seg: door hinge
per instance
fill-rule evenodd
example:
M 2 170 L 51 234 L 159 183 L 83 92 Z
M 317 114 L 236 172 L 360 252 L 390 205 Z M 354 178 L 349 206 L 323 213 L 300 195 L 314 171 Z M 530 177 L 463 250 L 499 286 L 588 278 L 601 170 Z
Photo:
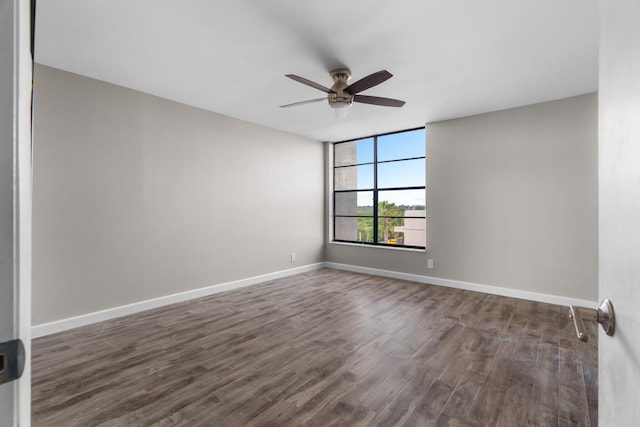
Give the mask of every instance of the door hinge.
M 0 384 L 6 383 L 20 378 L 23 372 L 25 364 L 25 349 L 21 340 L 18 339 L 0 343 Z

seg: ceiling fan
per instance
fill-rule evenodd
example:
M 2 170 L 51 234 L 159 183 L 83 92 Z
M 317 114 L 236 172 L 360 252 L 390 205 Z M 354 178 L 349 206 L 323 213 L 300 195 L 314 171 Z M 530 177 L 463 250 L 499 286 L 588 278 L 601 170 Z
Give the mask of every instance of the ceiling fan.
M 283 105 L 279 108 L 285 108 L 323 101 L 326 99 L 330 107 L 334 108 L 338 117 L 342 117 L 346 116 L 347 109 L 355 102 L 390 107 L 402 107 L 406 102 L 389 98 L 364 95 L 358 94 L 391 78 L 392 74 L 385 70 L 378 71 L 363 78 L 351 84 L 347 83 L 351 76 L 351 71 L 348 69 L 337 69 L 330 72 L 330 75 L 334 83 L 332 87 L 328 88 L 319 84 L 299 76 L 292 74 L 287 74 L 286 77 L 314 88 L 327 93 L 327 97 L 320 98 Z

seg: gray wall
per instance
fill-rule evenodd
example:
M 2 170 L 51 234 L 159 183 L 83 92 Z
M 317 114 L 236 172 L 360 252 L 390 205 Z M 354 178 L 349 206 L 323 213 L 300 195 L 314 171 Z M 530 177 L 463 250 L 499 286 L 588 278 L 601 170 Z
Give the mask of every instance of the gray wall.
M 427 126 L 427 253 L 350 246 L 330 243 L 325 251 L 327 261 L 563 296 L 595 301 L 597 297 L 598 253 L 597 94 L 587 94 L 582 96 L 431 124 Z M 434 259 L 435 269 L 426 269 L 428 258 Z
M 33 268 L 33 325 L 139 301 L 323 261 L 324 168 L 323 144 L 40 65 L 35 69 Z M 291 251 L 296 253 L 296 263 L 290 263 Z
M 40 65 L 35 74 L 33 294 L 33 325 L 157 297 L 319 262 L 327 261 L 591 300 L 597 298 L 597 100 L 594 94 L 427 125 L 427 253 L 331 244 L 325 245 L 323 144 Z M 435 259 L 435 269 L 426 269 L 428 258 Z M 296 252 L 296 263 L 290 263 L 290 252 Z

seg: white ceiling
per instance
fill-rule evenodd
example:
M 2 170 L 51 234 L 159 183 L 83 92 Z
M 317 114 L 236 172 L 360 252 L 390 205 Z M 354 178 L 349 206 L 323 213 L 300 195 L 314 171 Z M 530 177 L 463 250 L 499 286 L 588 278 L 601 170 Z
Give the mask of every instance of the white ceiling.
M 598 56 L 597 0 L 415 0 L 395 1 L 351 0 L 332 2 L 293 0 L 41 0 L 37 2 L 35 58 L 37 62 L 251 122 L 324 141 L 334 141 L 417 127 L 429 122 L 546 101 L 596 91 L 598 78 Z M 331 87 L 330 69 L 349 67 L 353 75 L 351 82 L 385 68 L 395 77 L 362 93 L 406 100 L 403 109 L 354 104 L 345 120 L 338 120 L 325 102 L 280 110 L 280 105 L 324 96 L 322 92 L 283 77 L 290 72 Z

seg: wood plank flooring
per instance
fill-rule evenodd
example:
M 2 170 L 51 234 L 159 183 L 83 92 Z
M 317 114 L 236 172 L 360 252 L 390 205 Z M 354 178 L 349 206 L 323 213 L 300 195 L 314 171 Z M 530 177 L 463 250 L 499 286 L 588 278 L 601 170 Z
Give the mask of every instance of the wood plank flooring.
M 328 269 L 322 269 L 246 288 L 222 293 L 40 338 L 33 341 L 33 426 L 393 426 L 595 426 L 597 422 L 597 349 L 596 326 L 588 324 L 591 341 L 587 344 L 577 341 L 565 307 Z

